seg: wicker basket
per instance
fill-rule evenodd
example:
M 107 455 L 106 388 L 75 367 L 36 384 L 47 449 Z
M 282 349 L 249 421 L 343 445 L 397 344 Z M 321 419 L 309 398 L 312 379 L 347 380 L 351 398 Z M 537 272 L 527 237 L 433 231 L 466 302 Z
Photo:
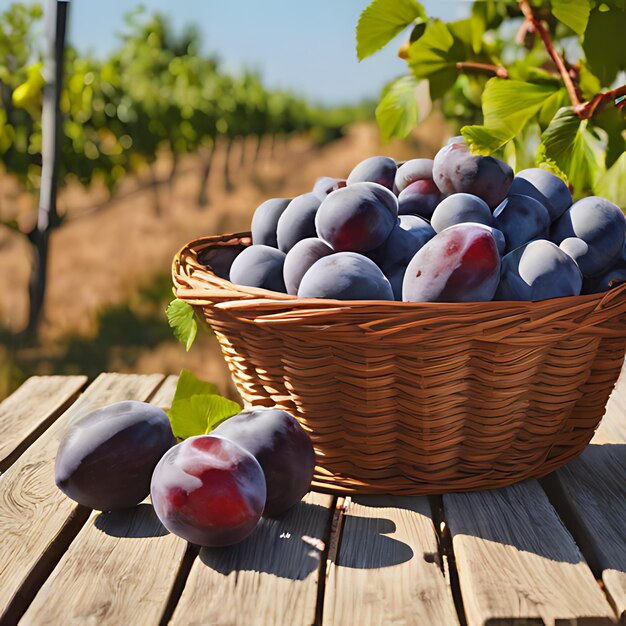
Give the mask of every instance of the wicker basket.
M 184 247 L 174 259 L 173 277 L 178 297 L 193 305 L 215 332 L 239 392 L 250 406 L 279 406 L 295 415 L 312 436 L 318 457 L 314 486 L 320 490 L 348 493 L 428 494 L 501 487 L 526 478 L 543 476 L 579 454 L 589 442 L 603 414 L 607 400 L 620 373 L 626 347 L 626 284 L 601 294 L 535 302 L 415 303 L 306 299 L 233 284 L 210 271 L 222 261 L 250 244 L 249 233 L 200 238 Z

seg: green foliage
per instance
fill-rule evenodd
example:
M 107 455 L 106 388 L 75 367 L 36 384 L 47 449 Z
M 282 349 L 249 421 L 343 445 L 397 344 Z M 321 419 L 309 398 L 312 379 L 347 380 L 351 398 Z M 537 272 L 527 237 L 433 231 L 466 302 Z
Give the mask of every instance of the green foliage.
M 626 181 L 626 152 L 623 152 L 616 162 L 601 176 L 596 186 L 596 191 L 601 197 L 613 198 L 615 203 L 622 207 L 626 207 L 626 184 L 623 182 Z
M 404 76 L 389 84 L 383 94 L 376 110 L 376 118 L 380 127 L 383 140 L 387 140 L 396 137 L 405 137 L 416 124 L 418 117 L 418 108 L 415 93 L 417 82 L 412 76 Z
M 420 20 L 425 20 L 426 16 L 422 5 L 415 0 L 374 0 L 361 14 L 356 30 L 357 46 L 357 55 L 360 61 L 381 49 L 408 26 Z
M 155 161 L 160 150 L 170 151 L 174 157 L 214 145 L 221 137 L 231 140 L 244 137 L 308 132 L 321 141 L 338 137 L 356 110 L 315 107 L 290 93 L 266 89 L 259 77 L 249 72 L 237 77 L 223 71 L 215 57 L 199 53 L 200 44 L 198 32 L 193 27 L 175 33 L 168 20 L 158 13 L 148 14 L 140 9 L 128 14 L 116 49 L 106 58 L 101 60 L 81 55 L 71 48 L 66 49 L 65 80 L 60 101 L 65 137 L 61 144 L 59 183 L 75 179 L 87 187 L 96 181 L 104 183 L 112 193 L 125 175 L 138 172 Z M 42 16 L 41 7 L 13 4 L 0 15 L 0 155 L 3 169 L 16 176 L 30 189 L 38 188 L 41 171 L 41 98 L 44 82 L 41 74 L 42 46 L 36 35 Z M 365 108 L 370 118 L 373 106 Z M 357 116 L 362 116 L 365 109 L 358 109 Z
M 200 379 L 187 369 L 182 369 L 178 379 L 173 402 L 196 395 L 213 395 L 218 394 L 218 390 L 215 384 Z
M 591 72 L 596 75 L 602 86 L 609 86 L 616 78 L 618 71 L 626 69 L 626 40 L 624 36 L 626 29 L 626 9 L 615 6 L 611 7 L 606 11 L 600 9 L 604 6 L 608 6 L 609 3 L 603 2 L 591 12 L 587 28 L 584 34 L 582 45 L 588 67 Z
M 593 189 L 600 172 L 604 172 L 604 147 L 602 141 L 590 126 L 588 120 L 582 120 L 576 115 L 571 107 L 566 107 L 559 110 L 549 126 L 542 135 L 542 144 L 539 151 L 539 160 L 554 164 L 562 171 L 567 173 L 568 180 L 575 190 L 584 189 Z
M 622 0 L 536 0 L 528 4 L 553 44 L 547 44 L 535 28 L 519 29 L 525 18 L 517 1 L 474 0 L 469 19 L 446 22 L 421 15 L 400 50 L 400 56 L 406 60 L 410 74 L 394 82 L 383 91 L 377 111 L 377 118 L 383 139 L 408 135 L 411 130 L 410 120 L 417 120 L 416 106 L 408 85 L 427 80 L 431 98 L 468 142 L 473 152 L 484 155 L 494 154 L 505 159 L 517 169 L 538 166 L 550 169 L 567 181 L 577 198 L 590 193 L 603 194 L 626 209 L 623 190 L 624 150 L 626 134 L 626 115 L 608 95 L 600 99 L 599 95 L 619 87 L 614 81 L 626 68 L 626 2 Z M 551 54 L 565 55 L 565 51 L 574 58 L 563 59 L 575 88 L 568 90 L 565 79 Z M 376 0 L 363 11 L 359 25 L 385 5 Z M 364 45 L 357 28 L 357 51 Z M 372 45 L 368 50 L 369 55 L 381 46 Z M 377 44 L 385 43 L 381 36 Z
M 170 326 L 173 330 L 175 336 L 185 348 L 188 352 L 194 342 L 197 334 L 197 321 L 195 317 L 194 310 L 192 306 L 185 302 L 176 298 L 168 306 L 166 310 L 167 319 Z
M 168 413 L 174 435 L 180 440 L 197 435 L 207 434 L 228 418 L 240 412 L 241 408 L 239 404 L 219 395 L 217 388 L 214 384 L 199 379 L 189 371 L 183 369 L 179 377 L 173 401 Z
M 587 27 L 591 8 L 590 4 L 590 0 L 551 0 L 552 10 L 554 17 L 565 24 L 581 37 L 584 34 Z
M 472 146 L 474 151 L 481 154 L 490 154 L 504 145 L 520 133 L 522 129 L 544 106 L 549 106 L 550 100 L 560 98 L 558 85 L 533 84 L 516 80 L 506 80 L 498 78 L 492 78 L 487 82 L 482 97 L 482 106 L 484 118 L 484 126 L 466 126 L 461 129 L 462 134 Z

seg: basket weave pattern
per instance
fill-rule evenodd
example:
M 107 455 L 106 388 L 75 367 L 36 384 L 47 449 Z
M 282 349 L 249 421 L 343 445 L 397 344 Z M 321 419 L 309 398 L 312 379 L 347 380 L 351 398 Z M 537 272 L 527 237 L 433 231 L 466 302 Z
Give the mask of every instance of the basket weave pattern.
M 319 462 L 314 484 L 317 489 L 347 493 L 427 494 L 501 487 L 525 478 L 543 476 L 579 454 L 592 437 L 620 371 L 626 347 L 626 284 L 603 294 L 530 302 L 436 303 L 359 302 L 307 299 L 236 285 L 215 275 L 209 268 L 216 250 L 228 254 L 250 244 L 249 233 L 202 238 L 186 245 L 174 259 L 173 275 L 178 297 L 192 304 L 214 330 L 238 389 L 247 405 L 280 407 L 295 415 L 312 436 Z

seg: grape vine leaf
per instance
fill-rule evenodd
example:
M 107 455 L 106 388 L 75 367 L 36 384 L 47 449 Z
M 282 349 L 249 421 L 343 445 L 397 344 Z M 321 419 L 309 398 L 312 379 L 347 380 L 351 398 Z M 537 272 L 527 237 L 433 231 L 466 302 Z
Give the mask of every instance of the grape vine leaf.
M 197 322 L 195 318 L 193 307 L 180 299 L 176 298 L 167 306 L 166 313 L 169 325 L 173 330 L 175 336 L 185 347 L 186 351 L 189 351 L 197 335 Z
M 412 44 L 408 52 L 408 62 L 416 78 L 427 78 L 439 71 L 447 69 L 457 60 L 451 53 L 454 43 L 454 39 L 445 23 L 438 19 L 429 22 L 423 36 Z
M 510 141 L 512 137 L 510 132 L 505 128 L 495 127 L 494 129 L 479 125 L 463 126 L 461 132 L 463 136 L 469 144 L 474 154 L 488 156 Z
M 602 175 L 598 181 L 594 190 L 595 193 L 610 200 L 619 206 L 622 210 L 626 212 L 626 186 L 624 182 L 626 179 L 626 152 L 623 152 L 616 162 Z
M 582 46 L 585 53 L 588 67 L 598 78 L 603 86 L 610 86 L 620 70 L 626 70 L 626 41 L 624 37 L 626 30 L 626 11 L 614 6 L 607 11 L 602 11 L 598 8 L 593 10 L 590 15 Z
M 574 196 L 579 197 L 586 191 L 594 189 L 596 183 L 605 170 L 604 143 L 595 130 L 589 126 L 589 120 L 582 120 L 577 116 L 572 107 L 564 107 L 559 110 L 551 123 L 541 136 L 542 141 L 538 151 L 538 162 L 539 166 L 544 161 L 553 163 L 566 174 L 574 190 Z
M 375 112 L 376 117 L 383 141 L 387 141 L 392 138 L 405 138 L 417 123 L 419 111 L 415 92 L 418 82 L 413 76 L 403 76 L 389 84 L 385 89 Z
M 553 15 L 559 20 L 565 24 L 577 34 L 581 36 L 584 34 L 589 18 L 591 8 L 589 0 L 551 0 L 552 10 Z
M 366 58 L 381 49 L 405 28 L 418 20 L 426 21 L 426 14 L 421 4 L 415 0 L 373 0 L 364 10 L 361 14 L 356 29 L 356 44 L 357 56 L 360 61 Z
M 480 154 L 490 154 L 520 133 L 529 120 L 539 112 L 550 98 L 560 97 L 558 84 L 536 84 L 522 81 L 493 78 L 487 82 L 482 98 L 482 104 L 484 119 L 484 125 L 463 126 L 460 131 L 469 143 L 473 152 Z
M 209 433 L 225 420 L 241 411 L 240 405 L 235 402 L 216 394 L 197 394 L 189 397 L 174 400 L 168 413 L 173 433 L 177 439 L 182 440 L 190 437 Z

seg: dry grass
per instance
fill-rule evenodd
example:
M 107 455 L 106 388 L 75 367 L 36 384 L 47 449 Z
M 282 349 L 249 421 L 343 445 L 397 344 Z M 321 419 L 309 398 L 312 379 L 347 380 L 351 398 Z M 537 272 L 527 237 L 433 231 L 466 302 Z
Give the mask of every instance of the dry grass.
M 42 348 L 29 363 L 30 372 L 53 368 L 46 359 L 66 337 L 79 335 L 87 341 L 98 333 L 98 315 L 104 308 L 123 304 L 136 296 L 138 288 L 169 272 L 172 257 L 183 244 L 196 236 L 247 230 L 255 207 L 268 196 L 290 197 L 309 190 L 317 176 L 344 176 L 359 160 L 375 154 L 386 154 L 401 159 L 431 155 L 447 133 L 439 117 L 431 116 L 409 142 L 397 142 L 380 146 L 376 126 L 365 124 L 356 126 L 342 139 L 322 148 L 315 148 L 303 137 L 278 145 L 272 158 L 266 145 L 255 165 L 250 157 L 245 165 L 232 167 L 235 190 L 231 194 L 225 191 L 222 178 L 224 150 L 217 150 L 209 182 L 209 205 L 201 208 L 197 202 L 203 160 L 196 155 L 182 159 L 173 182 L 160 184 L 156 189 L 136 177 L 125 180 L 112 200 L 108 201 L 105 190 L 92 189 L 87 192 L 77 184 L 70 184 L 60 193 L 59 208 L 69 219 L 51 236 L 49 278 L 41 336 Z M 144 348 L 130 360 L 112 356 L 106 364 L 108 370 L 175 373 L 186 367 L 232 391 L 232 385 L 215 341 L 207 334 L 188 354 L 177 344 L 168 341 Z M 25 237 L 0 228 L 0 325 L 15 332 L 25 325 L 27 313 L 27 288 L 30 252 Z M 5 178 L 0 184 L 0 216 L 18 211 L 21 223 L 31 218 L 36 197 L 20 192 Z M 165 156 L 158 163 L 159 175 L 166 179 L 170 166 Z M 155 191 L 163 210 L 161 217 L 155 215 Z M 239 162 L 239 147 L 231 162 Z M 251 144 L 246 152 L 251 156 Z

